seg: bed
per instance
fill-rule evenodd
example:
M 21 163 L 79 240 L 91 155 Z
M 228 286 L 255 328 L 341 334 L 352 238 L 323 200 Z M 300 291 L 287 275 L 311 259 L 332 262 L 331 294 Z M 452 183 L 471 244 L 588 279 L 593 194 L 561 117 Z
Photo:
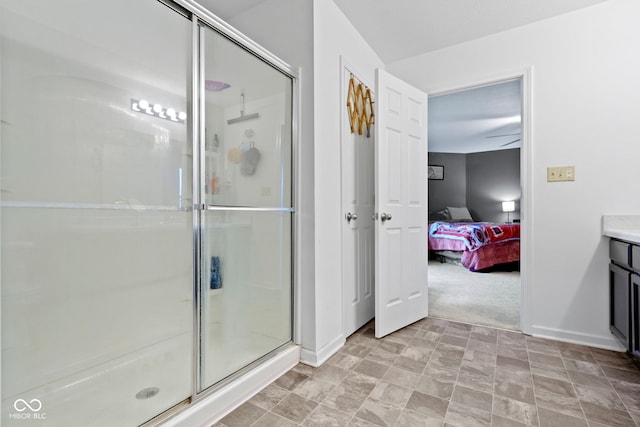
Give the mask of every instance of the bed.
M 435 221 L 429 223 L 428 244 L 429 253 L 446 258 L 459 258 L 463 266 L 471 271 L 478 271 L 505 264 L 515 263 L 520 260 L 520 223 L 460 222 L 450 221 Z

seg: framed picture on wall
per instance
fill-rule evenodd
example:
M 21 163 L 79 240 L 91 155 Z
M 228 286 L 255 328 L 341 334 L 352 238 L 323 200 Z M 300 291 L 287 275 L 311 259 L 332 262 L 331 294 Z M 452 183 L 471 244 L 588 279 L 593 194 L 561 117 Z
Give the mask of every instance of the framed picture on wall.
M 443 180 L 444 178 L 444 166 L 440 165 L 428 165 L 428 169 L 427 171 L 429 180 Z

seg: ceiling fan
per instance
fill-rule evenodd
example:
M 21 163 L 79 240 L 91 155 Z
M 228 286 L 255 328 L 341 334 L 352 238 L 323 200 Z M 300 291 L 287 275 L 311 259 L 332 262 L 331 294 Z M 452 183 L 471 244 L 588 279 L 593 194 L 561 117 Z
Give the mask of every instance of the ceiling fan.
M 520 136 L 520 133 L 520 132 L 516 133 L 511 133 L 507 134 L 493 135 L 487 136 L 484 138 L 492 138 L 510 136 Z M 504 144 L 503 144 L 498 147 L 504 147 L 511 144 L 515 143 L 521 140 L 521 138 L 520 137 Z

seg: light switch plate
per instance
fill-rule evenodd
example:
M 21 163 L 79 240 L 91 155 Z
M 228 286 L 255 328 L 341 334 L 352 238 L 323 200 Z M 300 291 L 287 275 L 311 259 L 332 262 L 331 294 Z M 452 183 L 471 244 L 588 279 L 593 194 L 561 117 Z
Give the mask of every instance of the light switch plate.
M 561 166 L 559 167 L 547 167 L 547 181 L 550 182 L 571 181 L 575 181 L 575 166 Z

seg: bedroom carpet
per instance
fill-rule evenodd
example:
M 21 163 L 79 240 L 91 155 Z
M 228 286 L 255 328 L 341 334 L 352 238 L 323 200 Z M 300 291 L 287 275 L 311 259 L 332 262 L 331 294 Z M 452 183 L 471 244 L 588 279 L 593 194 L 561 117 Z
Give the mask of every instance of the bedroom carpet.
M 520 272 L 502 272 L 480 273 L 470 272 L 462 266 L 430 260 L 428 266 L 429 316 L 461 322 L 513 330 L 519 330 L 520 306 Z

